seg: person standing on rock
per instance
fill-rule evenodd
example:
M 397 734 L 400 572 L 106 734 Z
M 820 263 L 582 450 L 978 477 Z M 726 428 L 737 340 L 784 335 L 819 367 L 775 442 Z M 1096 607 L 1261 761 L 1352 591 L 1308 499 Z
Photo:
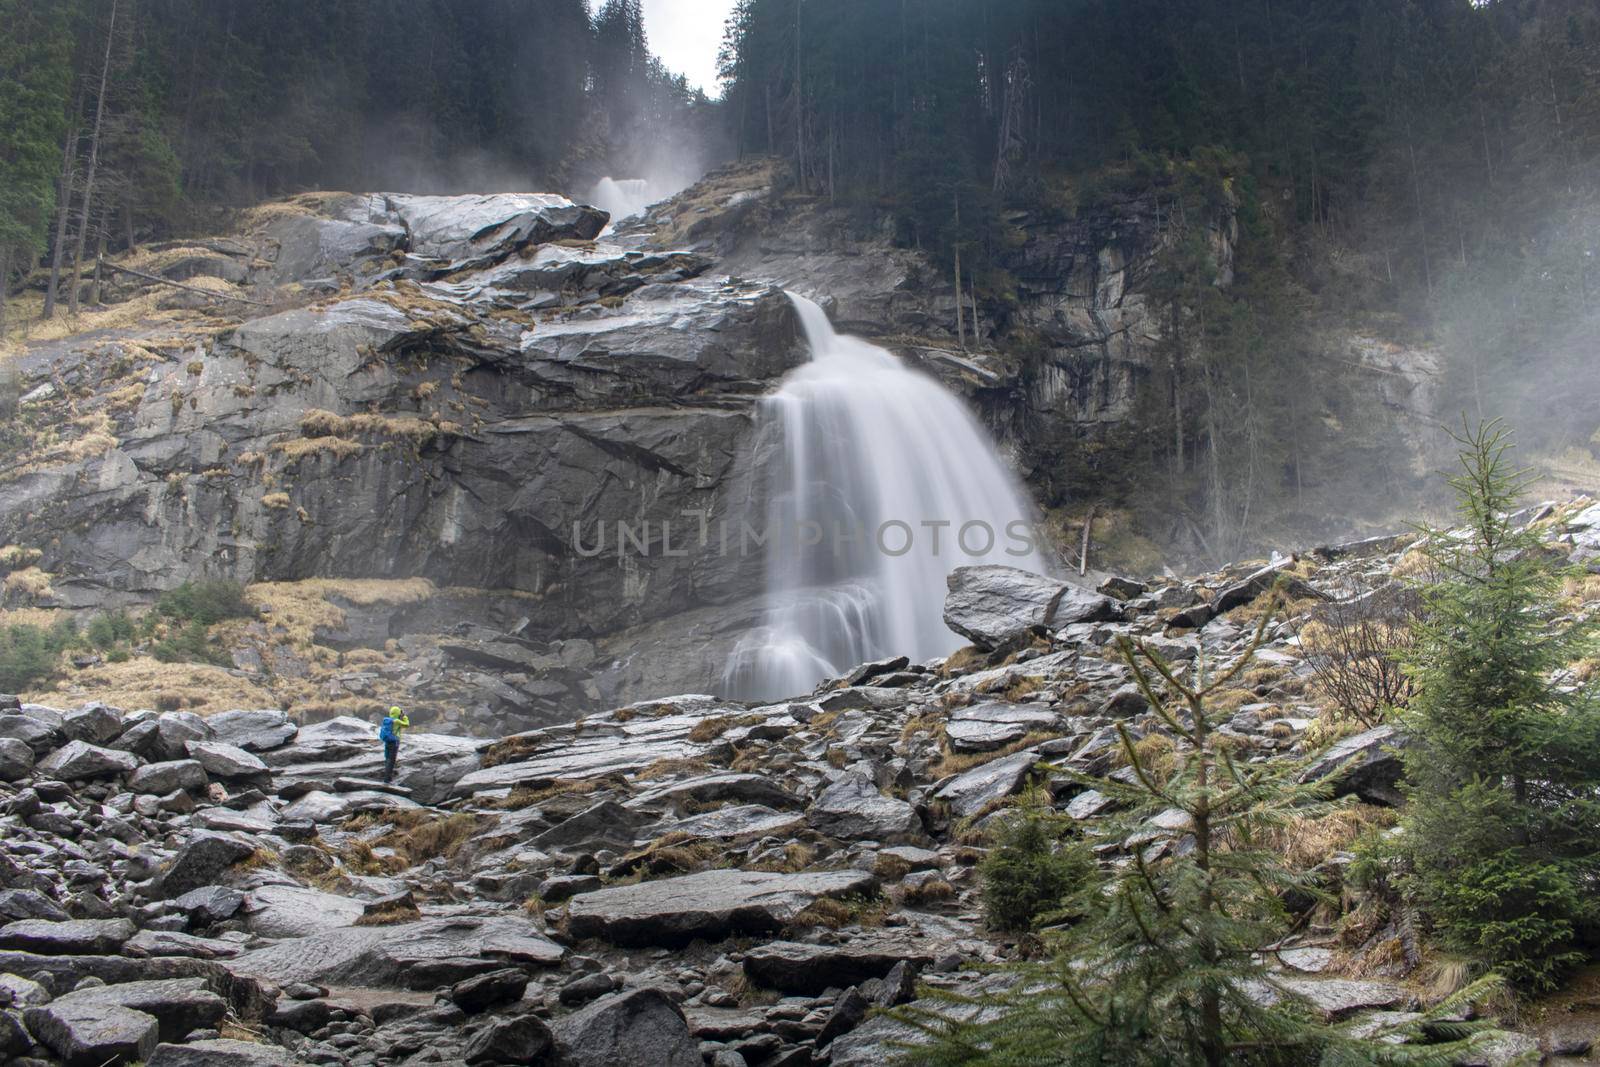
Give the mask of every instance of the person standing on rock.
M 399 744 L 403 731 L 410 726 L 409 719 L 399 706 L 392 706 L 380 725 L 379 738 L 384 744 L 384 783 L 392 782 L 395 772 Z

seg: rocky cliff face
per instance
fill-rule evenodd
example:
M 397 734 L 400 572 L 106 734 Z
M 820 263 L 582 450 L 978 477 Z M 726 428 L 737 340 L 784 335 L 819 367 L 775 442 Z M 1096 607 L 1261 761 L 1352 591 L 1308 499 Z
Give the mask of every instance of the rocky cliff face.
M 488 732 L 536 721 L 566 721 L 594 707 L 681 690 L 714 688 L 738 639 L 764 608 L 759 553 L 711 550 L 698 541 L 761 511 L 753 415 L 759 397 L 804 356 L 784 287 L 824 302 L 841 329 L 875 336 L 962 392 L 983 413 L 1013 460 L 1048 505 L 1096 500 L 1082 460 L 1126 432 L 1141 384 L 1159 369 L 1163 326 L 1149 305 L 1155 259 L 1171 238 L 1154 202 L 1138 198 L 1052 219 L 1020 218 L 1017 305 L 1001 319 L 980 308 L 977 343 L 963 350 L 954 337 L 954 289 L 914 250 L 898 247 L 885 227 L 791 196 L 776 166 L 744 163 L 714 175 L 604 237 L 598 211 L 540 194 L 489 197 L 311 194 L 248 213 L 234 236 L 147 250 L 126 264 L 183 284 L 181 290 L 133 274 L 111 276 L 105 327 L 30 345 L 19 359 L 25 396 L 17 423 L 2 433 L 0 543 L 28 552 L 36 577 L 7 581 L 7 604 L 92 611 L 153 596 L 196 576 L 280 587 L 256 599 L 276 612 L 240 635 L 235 664 L 262 701 L 348 710 L 353 701 L 400 699 Z M 1354 333 L 1338 343 L 1350 380 L 1308 424 L 1308 446 L 1410 486 L 1428 454 L 1422 416 L 1429 412 L 1430 356 Z M 267 601 L 314 579 L 310 625 L 286 621 Z M 387 650 L 383 664 L 323 672 L 325 650 Z M 1208 239 L 1226 277 L 1236 226 L 1225 210 Z M 425 636 L 465 627 L 445 646 Z M 1379 434 L 1359 412 L 1399 431 Z
M 687 251 L 646 251 L 596 239 L 605 216 L 552 196 L 423 197 L 306 197 L 278 207 L 244 239 L 212 243 L 206 255 L 157 256 L 167 277 L 208 281 L 221 299 L 146 285 L 213 312 L 157 314 L 130 327 L 33 346 L 25 356 L 24 430 L 0 482 L 0 543 L 31 546 L 52 583 L 48 602 L 81 608 L 144 600 L 189 578 L 224 577 L 247 583 L 306 579 L 423 579 L 453 594 L 456 616 L 511 627 L 527 640 L 597 638 L 702 606 L 759 594 L 759 559 L 740 553 L 682 552 L 704 529 L 745 517 L 756 458 L 750 438 L 752 404 L 803 353 L 790 305 L 772 285 L 713 275 L 708 257 Z M 426 623 L 420 610 L 387 626 L 369 610 L 351 643 L 378 643 Z M 551 715 L 570 719 L 597 694 L 543 693 Z M 618 552 L 618 522 L 638 541 Z

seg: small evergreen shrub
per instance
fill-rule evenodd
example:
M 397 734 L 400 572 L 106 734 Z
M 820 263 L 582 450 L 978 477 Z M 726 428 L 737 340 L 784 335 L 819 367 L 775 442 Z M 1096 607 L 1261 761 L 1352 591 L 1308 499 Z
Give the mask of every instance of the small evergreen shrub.
M 228 580 L 202 580 L 183 584 L 163 594 L 156 603 L 154 614 L 179 621 L 195 623 L 206 626 L 231 618 L 252 616 L 255 612 L 244 596 L 244 589 L 239 583 Z
M 64 620 L 49 628 L 22 624 L 0 629 L 0 692 L 13 693 L 21 692 L 50 677 L 56 670 L 62 653 L 76 641 L 75 629 L 70 620 Z
M 206 626 L 197 620 L 174 630 L 151 646 L 151 655 L 160 662 L 169 663 L 182 662 L 207 663 L 219 666 L 232 666 L 231 657 L 209 638 Z
M 119 645 L 132 641 L 135 636 L 137 628 L 133 619 L 123 610 L 97 615 L 91 620 L 85 631 L 85 636 L 91 646 L 103 652 L 110 652 Z
M 1036 811 L 1023 811 L 1004 818 L 992 832 L 991 850 L 979 866 L 985 922 L 994 930 L 1016 932 L 1030 930 L 1039 917 L 1060 908 L 1068 896 L 1076 891 L 1093 870 L 1093 860 L 1080 844 L 1063 845 L 1051 820 Z

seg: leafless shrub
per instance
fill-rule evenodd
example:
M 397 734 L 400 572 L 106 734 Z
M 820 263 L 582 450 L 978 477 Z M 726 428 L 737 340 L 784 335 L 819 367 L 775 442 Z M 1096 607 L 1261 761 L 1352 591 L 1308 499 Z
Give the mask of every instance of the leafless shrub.
M 1316 689 L 1330 702 L 1337 718 L 1355 720 L 1367 728 L 1380 724 L 1389 708 L 1405 707 L 1412 695 L 1414 685 L 1400 663 L 1415 640 L 1414 627 L 1423 610 L 1420 594 L 1404 583 L 1392 582 L 1373 588 L 1359 588 L 1346 597 L 1320 605 L 1304 616 L 1297 630 L 1305 658 L 1314 673 Z

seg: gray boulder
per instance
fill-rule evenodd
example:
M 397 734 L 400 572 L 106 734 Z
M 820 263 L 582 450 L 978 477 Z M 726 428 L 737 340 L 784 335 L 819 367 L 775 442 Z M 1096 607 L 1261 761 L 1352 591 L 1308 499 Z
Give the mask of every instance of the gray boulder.
M 1119 606 L 1110 598 L 1074 585 L 1005 565 L 987 564 L 958 567 L 948 577 L 943 620 L 949 628 L 984 649 L 996 649 L 1016 641 L 1037 629 L 1055 629 L 1073 623 L 1118 618 Z
M 1398 807 L 1404 799 L 1398 786 L 1403 772 L 1403 762 L 1397 751 L 1403 744 L 1392 726 L 1382 725 L 1339 741 L 1316 758 L 1300 775 L 1300 781 L 1306 783 L 1334 778 L 1334 796 L 1339 797 L 1353 794 L 1370 803 Z
M 253 752 L 270 751 L 281 747 L 295 738 L 299 728 L 290 721 L 286 712 L 275 709 L 258 710 L 229 710 L 211 716 L 205 721 L 212 731 L 211 738 Z
M 180 896 L 173 901 L 173 906 L 187 916 L 191 922 L 200 925 L 210 925 L 230 918 L 239 911 L 246 899 L 245 894 L 231 887 L 219 885 L 210 885 L 197 888 Z
M 411 251 L 419 255 L 454 260 L 498 254 L 501 258 L 527 246 L 565 238 L 589 240 L 597 236 L 609 217 L 600 209 L 576 204 L 559 195 L 535 193 L 507 193 L 475 196 L 435 196 L 400 194 L 378 194 L 386 211 L 369 221 L 398 221 L 407 231 Z
M 527 972 L 518 968 L 502 968 L 469 978 L 455 984 L 450 991 L 450 999 L 466 1013 L 475 1014 L 520 1000 L 528 984 L 529 978 Z
M 0 737 L 7 737 L 22 741 L 32 749 L 36 756 L 42 755 L 57 745 L 63 738 L 59 724 L 22 711 L 0 713 Z
M 267 777 L 271 773 L 266 764 L 246 749 L 226 742 L 192 739 L 185 742 L 184 750 L 208 775 L 226 781 Z
M 717 869 L 677 877 L 618 886 L 574 896 L 566 910 L 569 931 L 574 938 L 599 937 L 620 945 L 678 945 L 699 937 L 714 941 L 729 935 L 771 933 L 782 928 L 816 900 L 874 892 L 877 883 L 871 875 L 859 870 L 815 871 L 790 874 L 728 869 Z
M 1046 705 L 1037 703 L 1012 704 L 1001 702 L 985 702 L 958 709 L 950 714 L 945 731 L 952 748 L 964 752 L 992 751 L 1019 740 L 1030 732 L 1057 726 L 1059 716 Z
M 291 1067 L 297 1062 L 286 1049 L 273 1045 L 229 1039 L 206 1039 L 183 1044 L 164 1043 L 157 1046 L 146 1062 L 145 1067 Z
M 1021 788 L 1031 770 L 1041 757 L 1037 749 L 1027 749 L 985 763 L 958 774 L 941 786 L 935 795 L 949 804 L 952 814 L 959 818 L 966 818 L 976 814 L 997 800 L 1011 795 Z
M 537 1065 L 549 1063 L 549 1055 L 554 1045 L 554 1038 L 548 1026 L 534 1014 L 521 1014 L 509 1018 L 496 1020 L 478 1031 L 467 1043 L 463 1051 L 464 1060 L 468 1065 L 495 1064 Z M 620 1063 L 611 1067 L 623 1067 Z
M 97 1067 L 147 1059 L 157 1045 L 160 1029 L 157 1020 L 144 1012 L 113 1005 L 80 1002 L 71 1003 L 59 1002 L 27 1010 L 23 1017 L 29 1033 L 69 1067 Z
M 195 835 L 180 851 L 157 881 L 156 892 L 163 897 L 179 897 L 201 887 L 215 884 L 222 873 L 230 866 L 253 854 L 254 846 L 238 838 L 218 833 L 205 832 Z
M 208 783 L 206 771 L 199 761 L 187 759 L 148 764 L 134 772 L 129 778 L 128 787 L 134 792 L 162 796 L 181 789 L 186 790 L 204 788 Z
M 25 741 L 11 737 L 0 737 L 0 780 L 11 782 L 19 781 L 32 773 L 35 758 L 33 751 Z
M 195 977 L 134 981 L 75 990 L 55 999 L 48 1007 L 57 1008 L 126 1009 L 151 1015 L 159 1022 L 159 1039 L 170 1041 L 179 1040 L 195 1029 L 215 1027 L 227 1014 L 229 1002 L 207 988 L 206 979 Z
M 63 716 L 61 728 L 64 735 L 71 740 L 78 740 L 98 745 L 114 739 L 123 729 L 122 717 L 118 712 L 101 703 L 89 703 Z
M 177 711 L 164 713 L 154 721 L 160 747 L 168 760 L 180 758 L 187 754 L 186 746 L 189 742 L 210 740 L 214 735 L 213 729 L 205 719 L 192 712 Z
M 38 771 L 66 781 L 80 781 L 131 773 L 139 768 L 140 760 L 132 754 L 98 746 L 79 740 L 72 740 L 39 762 Z
M 691 1035 L 682 1010 L 660 990 L 647 988 L 608 995 L 558 1021 L 552 1028 L 562 1067 L 618 1067 L 635 1064 L 657 1067 L 702 1067 L 698 1041 Z
M 818 996 L 828 989 L 857 985 L 870 979 L 886 977 L 898 964 L 908 961 L 915 970 L 932 964 L 936 953 L 934 944 L 918 945 L 909 941 L 852 940 L 838 945 L 777 941 L 755 947 L 745 954 L 743 965 L 746 975 L 759 986 L 794 995 Z
M 914 809 L 908 802 L 881 794 L 870 778 L 858 772 L 847 772 L 821 793 L 807 813 L 808 822 L 818 831 L 843 839 L 867 839 L 886 842 L 898 842 L 921 838 L 923 834 L 922 822 Z
M 0 928 L 0 948 L 21 950 L 51 955 L 106 955 L 116 953 L 136 932 L 136 926 L 127 918 L 111 919 L 71 919 L 63 921 L 32 919 L 14 921 Z

